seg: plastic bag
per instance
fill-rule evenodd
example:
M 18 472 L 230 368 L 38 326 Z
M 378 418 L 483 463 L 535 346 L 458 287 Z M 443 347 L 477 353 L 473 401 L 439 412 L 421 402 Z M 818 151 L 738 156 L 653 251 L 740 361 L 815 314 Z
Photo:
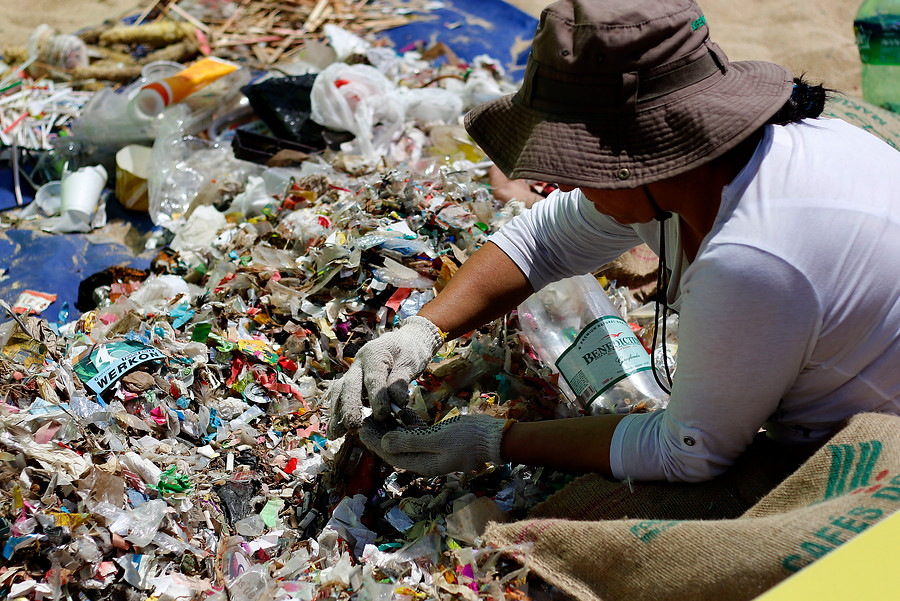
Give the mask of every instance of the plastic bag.
M 444 123 L 454 122 L 463 111 L 463 98 L 457 93 L 441 88 L 416 88 L 414 89 L 404 90 L 405 109 L 407 118 L 414 120 L 417 124 L 424 125 L 432 124 L 437 122 Z
M 268 598 L 275 587 L 275 583 L 269 575 L 265 566 L 258 565 L 254 565 L 228 583 L 227 586 L 230 594 L 230 598 L 251 601 L 255 601 Z
M 260 166 L 236 159 L 229 145 L 221 145 L 185 134 L 188 116 L 186 107 L 181 111 L 173 111 L 164 119 L 153 147 L 148 181 L 149 197 L 149 212 L 153 222 L 173 231 L 178 230 L 180 223 L 191 209 L 199 204 L 214 204 L 223 200 L 230 200 L 243 189 L 248 176 L 259 174 Z
M 316 76 L 312 74 L 269 79 L 246 86 L 242 90 L 256 114 L 277 138 L 298 142 L 319 149 L 324 149 L 325 145 L 321 132 L 321 126 L 310 119 L 311 107 L 310 97 Z
M 232 202 L 230 209 L 232 211 L 238 211 L 246 217 L 256 217 L 262 214 L 267 207 L 274 207 L 278 204 L 271 194 L 268 193 L 266 184 L 263 178 L 259 176 L 250 176 L 244 191 L 237 195 Z
M 297 240 L 305 248 L 331 233 L 332 223 L 330 219 L 311 208 L 303 208 L 287 214 L 278 226 L 276 231 Z
M 425 289 L 430 288 L 434 285 L 434 281 L 405 266 L 400 263 L 389 258 L 385 257 L 383 266 L 373 270 L 376 278 L 381 282 L 400 288 L 414 288 Z
M 343 62 L 353 54 L 364 54 L 371 48 L 371 44 L 367 41 L 353 33 L 333 24 L 329 23 L 323 26 L 323 31 L 327 38 L 329 44 L 335 51 L 337 60 Z
M 375 161 L 388 150 L 391 141 L 402 133 L 405 116 L 404 102 L 391 82 L 377 69 L 368 65 L 335 63 L 326 68 L 315 80 L 311 93 L 312 119 L 317 123 L 331 129 L 353 133 L 356 139 L 341 146 L 347 154 L 359 154 L 370 161 Z
M 170 244 L 171 249 L 182 251 L 207 247 L 212 244 L 218 235 L 219 231 L 227 226 L 226 217 L 212 206 L 201 206 L 192 212 L 185 222 L 181 224 L 176 235 Z
M 132 472 L 137 474 L 145 483 L 155 485 L 159 482 L 162 470 L 151 461 L 142 457 L 133 451 L 128 451 L 120 459 L 125 467 L 126 467 Z
M 466 110 L 478 105 L 495 99 L 507 94 L 514 93 L 516 88 L 504 75 L 504 70 L 501 64 L 489 56 L 485 55 L 478 55 L 471 62 L 472 70 L 468 75 L 462 91 L 462 96 Z

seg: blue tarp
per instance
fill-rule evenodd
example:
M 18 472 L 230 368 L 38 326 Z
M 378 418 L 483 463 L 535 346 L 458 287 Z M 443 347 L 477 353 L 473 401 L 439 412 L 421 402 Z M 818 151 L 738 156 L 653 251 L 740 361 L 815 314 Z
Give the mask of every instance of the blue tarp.
M 93 244 L 88 235 L 74 234 L 56 235 L 22 229 L 0 230 L 0 270 L 6 269 L 8 278 L 0 282 L 0 298 L 11 305 L 23 290 L 30 289 L 57 295 L 57 301 L 41 314 L 51 322 L 57 321 L 60 310 L 68 304 L 70 320 L 80 315 L 75 307 L 79 284 L 87 277 L 115 265 L 148 269 L 152 253 L 142 253 L 138 255 L 122 244 Z M 398 51 L 420 44 L 428 46 L 441 41 L 463 60 L 470 61 L 479 55 L 486 54 L 500 61 L 512 79 L 521 79 L 529 47 L 537 22 L 535 18 L 500 0 L 447 0 L 442 9 L 431 11 L 418 21 L 381 33 L 391 39 Z M 146 214 L 127 211 L 111 196 L 107 202 L 109 220 L 125 219 L 141 232 L 146 232 L 153 227 Z M 0 171 L 0 211 L 16 206 L 13 190 L 11 171 Z M 27 204 L 34 195 L 29 188 L 22 191 Z
M 497 0 L 454 0 L 445 3 L 446 8 L 431 12 L 421 20 L 384 32 L 394 43 L 398 51 L 424 40 L 427 46 L 441 41 L 464 60 L 470 60 L 479 55 L 485 54 L 500 61 L 512 79 L 521 80 L 537 21 L 534 17 L 504 2 Z
M 146 269 L 149 265 L 150 258 L 140 258 L 122 244 L 92 244 L 84 234 L 53 235 L 40 232 L 12 229 L 0 233 L 0 256 L 10 258 L 0 263 L 9 273 L 10 279 L 0 283 L 0 297 L 11 305 L 23 290 L 31 289 L 57 295 L 57 301 L 41 314 L 51 322 L 57 321 L 59 312 L 67 302 L 70 319 L 80 314 L 75 308 L 79 285 L 83 279 L 110 266 L 119 265 Z

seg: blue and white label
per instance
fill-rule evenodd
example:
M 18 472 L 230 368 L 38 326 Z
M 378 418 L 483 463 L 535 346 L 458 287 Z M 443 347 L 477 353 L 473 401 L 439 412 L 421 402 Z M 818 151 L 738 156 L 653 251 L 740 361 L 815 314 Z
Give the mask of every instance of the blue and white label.
M 151 361 L 165 359 L 166 357 L 162 352 L 149 346 L 148 348 L 134 352 L 118 359 L 111 365 L 89 380 L 87 384 L 95 393 L 99 395 L 123 375 L 138 365 Z

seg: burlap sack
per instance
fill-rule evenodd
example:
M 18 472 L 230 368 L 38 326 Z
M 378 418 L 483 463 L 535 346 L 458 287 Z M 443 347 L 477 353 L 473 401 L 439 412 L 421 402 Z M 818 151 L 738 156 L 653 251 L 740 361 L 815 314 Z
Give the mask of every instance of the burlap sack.
M 657 257 L 645 243 L 631 249 L 597 271 L 597 275 L 603 275 L 611 280 L 615 280 L 617 286 L 624 286 L 635 290 L 650 286 L 655 286 L 659 261 Z
M 630 500 L 627 487 L 597 478 L 582 478 L 541 505 L 535 513 L 544 516 L 584 511 L 593 519 L 607 511 L 605 521 L 580 521 L 573 519 L 536 519 L 490 526 L 482 540 L 499 548 L 532 543 L 531 552 L 510 551 L 542 578 L 580 600 L 692 599 L 727 600 L 752 599 L 900 508 L 900 417 L 864 413 L 854 418 L 777 487 L 742 514 L 731 519 L 685 519 L 717 512 L 731 513 L 763 486 L 751 483 L 744 491 L 737 474 L 706 485 L 641 485 Z M 755 467 L 741 466 L 753 474 Z M 782 462 L 776 472 L 790 463 Z
M 900 114 L 873 105 L 861 99 L 848 96 L 836 95 L 827 102 L 821 117 L 832 118 L 839 118 L 877 135 L 896 149 L 900 149 Z

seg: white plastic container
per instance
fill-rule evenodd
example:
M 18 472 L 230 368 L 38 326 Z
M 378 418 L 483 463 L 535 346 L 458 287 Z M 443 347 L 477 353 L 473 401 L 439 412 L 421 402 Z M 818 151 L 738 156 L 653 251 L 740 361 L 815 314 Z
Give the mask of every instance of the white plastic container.
M 594 276 L 586 275 L 565 279 L 550 285 L 528 298 L 518 308 L 520 326 L 529 343 L 545 365 L 560 375 L 559 387 L 568 399 L 587 414 L 627 413 L 637 408 L 651 410 L 665 407 L 669 397 L 659 386 L 654 378 L 649 353 L 618 312 Z

